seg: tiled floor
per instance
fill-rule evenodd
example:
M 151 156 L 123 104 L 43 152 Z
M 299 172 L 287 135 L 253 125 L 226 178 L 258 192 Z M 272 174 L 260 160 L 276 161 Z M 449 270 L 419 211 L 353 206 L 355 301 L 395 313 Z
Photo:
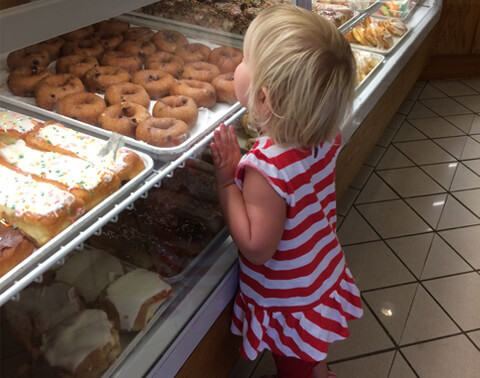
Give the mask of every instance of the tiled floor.
M 338 207 L 339 215 L 339 236 L 345 251 L 347 262 L 362 293 L 365 315 L 359 320 L 351 322 L 351 337 L 345 341 L 334 343 L 329 350 L 328 362 L 339 378 L 480 378 L 480 78 L 466 80 L 418 82 L 410 93 Z M 263 353 L 259 360 L 249 363 L 239 360 L 229 378 L 258 377 L 275 371 L 270 353 Z

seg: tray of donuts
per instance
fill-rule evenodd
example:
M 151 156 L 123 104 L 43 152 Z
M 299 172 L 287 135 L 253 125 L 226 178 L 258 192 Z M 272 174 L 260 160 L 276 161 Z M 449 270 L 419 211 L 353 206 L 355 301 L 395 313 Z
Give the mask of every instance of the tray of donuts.
M 346 30 L 343 31 L 345 38 L 355 47 L 381 54 L 388 54 L 402 41 L 409 30 L 406 24 L 401 20 L 393 18 L 379 18 L 365 14 L 355 23 Z
M 236 101 L 233 85 L 233 71 L 242 59 L 242 51 L 233 47 L 214 45 L 208 42 L 185 37 L 183 33 L 173 30 L 155 30 L 118 20 L 107 20 L 4 55 L 1 63 L 0 98 L 5 102 L 30 109 L 54 119 L 88 129 L 97 128 L 106 133 L 116 132 L 127 137 L 127 144 L 157 156 L 176 156 L 185 150 L 219 123 L 241 107 Z
M 78 131 L 54 121 L 44 121 L 0 107 L 0 293 L 8 283 L 17 280 L 20 269 L 24 271 L 29 264 L 34 266 L 55 251 L 61 245 L 95 222 L 117 203 L 141 188 L 141 184 L 153 171 L 153 160 L 148 154 L 125 147 L 119 148 L 116 152 L 108 149 L 110 142 L 83 131 Z

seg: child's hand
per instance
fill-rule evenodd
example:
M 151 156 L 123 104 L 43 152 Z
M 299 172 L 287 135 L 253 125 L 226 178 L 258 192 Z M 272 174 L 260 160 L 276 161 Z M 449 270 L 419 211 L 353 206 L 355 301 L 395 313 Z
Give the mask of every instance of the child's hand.
M 215 130 L 214 135 L 214 142 L 211 143 L 211 147 L 214 165 L 216 171 L 217 189 L 221 189 L 229 185 L 234 184 L 235 171 L 240 160 L 241 156 L 240 148 L 238 142 L 233 126 L 226 127 L 224 124 L 221 124 L 219 130 Z

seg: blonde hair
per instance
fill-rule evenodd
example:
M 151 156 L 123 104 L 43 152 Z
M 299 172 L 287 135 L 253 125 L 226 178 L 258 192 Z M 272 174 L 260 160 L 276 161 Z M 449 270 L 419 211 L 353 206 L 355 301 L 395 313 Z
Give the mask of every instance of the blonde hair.
M 250 85 L 248 91 L 248 106 L 251 116 L 259 125 L 260 131 L 264 130 L 278 144 L 309 148 L 331 139 L 337 134 L 344 118 L 351 109 L 356 79 L 355 60 L 348 42 L 332 23 L 312 12 L 299 7 L 288 5 L 276 5 L 263 10 L 250 25 L 245 36 L 244 47 L 250 73 Z M 263 88 L 266 88 L 266 98 L 272 114 L 263 120 L 257 107 L 258 100 Z

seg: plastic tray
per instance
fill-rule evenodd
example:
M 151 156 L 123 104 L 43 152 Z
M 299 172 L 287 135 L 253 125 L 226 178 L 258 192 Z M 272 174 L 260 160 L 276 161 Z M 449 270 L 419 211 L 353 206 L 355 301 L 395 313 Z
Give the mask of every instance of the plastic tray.
M 376 5 L 375 10 L 372 14 L 376 17 L 387 18 L 406 19 L 410 14 L 417 2 L 413 0 L 402 0 L 400 1 L 378 1 Z M 389 11 L 389 14 L 384 14 L 381 9 L 383 7 L 387 7 L 386 3 L 392 3 L 398 7 L 398 9 L 393 11 Z
M 358 8 L 355 1 L 347 1 L 354 10 L 358 12 L 367 12 L 371 10 L 374 6 L 378 4 L 378 1 L 373 1 L 371 4 L 364 8 Z
M 140 184 L 147 178 L 153 170 L 154 164 L 153 159 L 145 153 L 132 149 L 140 156 L 145 165 L 144 170 L 131 180 L 122 186 L 115 192 L 45 244 L 41 247 L 36 249 L 32 254 L 0 278 L 0 306 L 21 290 L 29 283 L 41 278 L 38 276 L 27 277 L 34 268 L 39 268 L 44 261 L 52 257 L 62 245 L 68 244 L 70 240 L 77 236 L 88 227 L 91 227 L 105 215 L 107 209 L 112 208 L 126 197 L 133 192 L 140 191 L 142 187 Z M 87 134 L 105 140 L 105 137 L 91 132 L 83 131 Z M 0 101 L 0 105 L 7 109 L 9 108 Z M 44 122 L 49 119 L 39 119 L 37 116 L 38 121 Z M 69 251 L 73 250 L 76 246 L 69 247 Z M 65 123 L 65 126 L 69 127 L 69 123 Z

